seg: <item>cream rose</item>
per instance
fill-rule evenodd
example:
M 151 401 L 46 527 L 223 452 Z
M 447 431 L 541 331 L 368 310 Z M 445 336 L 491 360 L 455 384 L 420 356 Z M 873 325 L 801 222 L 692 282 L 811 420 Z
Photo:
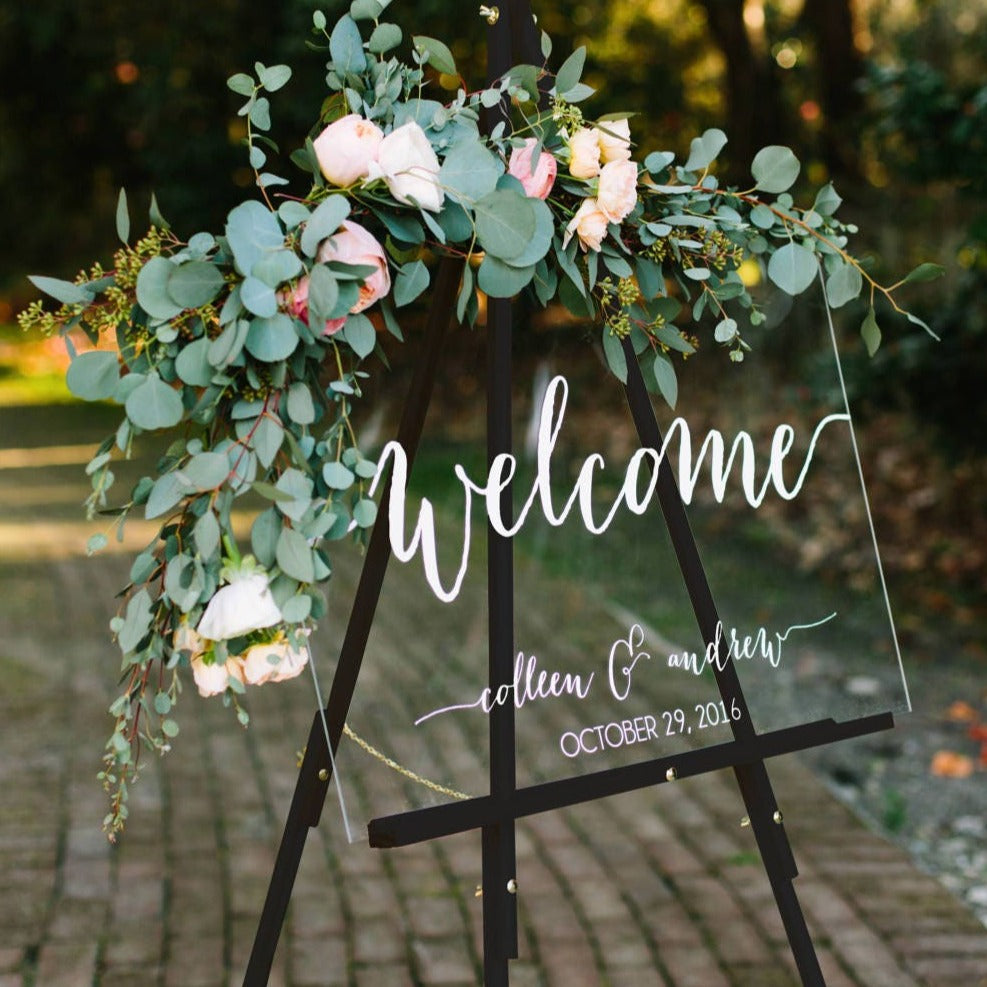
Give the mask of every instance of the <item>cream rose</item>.
M 605 121 L 595 128 L 600 149 L 600 160 L 604 163 L 629 160 L 631 155 L 630 144 L 630 131 L 628 119 Z
M 349 186 L 368 175 L 370 163 L 375 159 L 384 133 L 373 123 L 355 114 L 349 114 L 329 124 L 313 142 L 313 147 L 323 175 L 331 184 L 341 187 Z
M 196 629 L 200 636 L 211 641 L 227 640 L 275 625 L 282 620 L 282 615 L 271 594 L 267 575 L 253 570 L 245 570 L 233 574 L 228 585 L 222 587 L 212 596 Z
M 594 178 L 599 174 L 600 166 L 600 144 L 595 130 L 583 127 L 576 131 L 569 139 L 570 160 L 569 165 L 569 170 L 572 177 L 587 179 Z
M 619 223 L 632 211 L 637 201 L 637 165 L 629 160 L 616 160 L 606 164 L 600 169 L 598 189 L 596 200 L 599 209 L 606 217 L 609 222 Z
M 215 663 L 206 663 L 201 656 L 195 656 L 190 663 L 195 683 L 201 696 L 206 697 L 222 694 L 228 686 L 232 678 L 244 683 L 243 667 L 239 658 L 231 657 L 223 664 Z
M 599 209 L 596 199 L 588 198 L 583 200 L 577 211 L 567 226 L 562 245 L 566 246 L 574 234 L 578 237 L 581 247 L 585 250 L 599 251 L 603 237 L 606 235 L 608 222 L 606 215 Z
M 542 150 L 536 163 L 533 159 L 533 151 L 538 142 L 535 138 L 528 138 L 522 148 L 514 148 L 511 153 L 507 172 L 520 181 L 527 196 L 544 200 L 548 197 L 557 175 L 557 163 L 553 155 Z
M 287 680 L 299 675 L 309 660 L 309 650 L 306 643 L 295 649 L 287 640 L 254 645 L 243 654 L 243 673 L 246 683 L 254 685 Z
M 391 193 L 398 202 L 417 206 L 424 210 L 439 211 L 445 196 L 438 182 L 439 164 L 436 154 L 422 128 L 415 121 L 410 121 L 384 137 L 379 146 L 376 161 L 370 162 L 368 178 L 383 178 Z

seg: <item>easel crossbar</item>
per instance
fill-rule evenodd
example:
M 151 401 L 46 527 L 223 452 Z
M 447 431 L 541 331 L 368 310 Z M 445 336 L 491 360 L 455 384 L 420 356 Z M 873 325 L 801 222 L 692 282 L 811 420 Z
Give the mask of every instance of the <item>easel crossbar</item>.
M 740 765 L 757 763 L 769 758 L 889 729 L 894 725 L 892 713 L 887 712 L 844 722 L 836 722 L 831 718 L 757 735 L 753 738 L 714 745 L 640 763 L 517 789 L 512 798 L 503 799 L 487 796 L 409 811 L 371 820 L 368 829 L 371 847 L 383 848 L 405 846 L 523 817 Z

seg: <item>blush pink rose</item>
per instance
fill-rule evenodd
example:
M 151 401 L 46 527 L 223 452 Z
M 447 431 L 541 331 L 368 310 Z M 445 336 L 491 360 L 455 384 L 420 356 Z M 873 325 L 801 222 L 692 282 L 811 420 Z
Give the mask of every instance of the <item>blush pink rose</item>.
M 549 196 L 557 174 L 557 163 L 553 155 L 543 150 L 535 163 L 533 159 L 533 152 L 538 142 L 535 138 L 527 138 L 523 148 L 514 148 L 511 153 L 507 172 L 520 181 L 527 196 L 544 200 Z
M 604 163 L 629 160 L 631 155 L 630 144 L 630 131 L 628 119 L 624 119 L 604 121 L 596 128 L 596 132 L 600 149 L 600 160 Z
M 370 266 L 375 268 L 360 287 L 358 299 L 350 309 L 350 313 L 359 313 L 390 292 L 391 281 L 385 253 L 378 241 L 360 225 L 345 219 L 340 230 L 321 244 L 316 258 L 319 263 L 333 261 Z M 280 304 L 289 314 L 308 324 L 308 304 L 309 276 L 303 276 L 290 290 L 278 294 Z M 345 322 L 345 316 L 327 320 L 322 335 L 331 335 L 340 330 Z
M 570 173 L 573 177 L 587 179 L 596 177 L 600 170 L 600 146 L 596 131 L 590 128 L 583 127 L 576 131 L 569 140 L 570 159 L 569 166 Z
M 599 208 L 596 199 L 592 198 L 584 199 L 579 208 L 567 225 L 563 240 L 563 246 L 567 246 L 573 235 L 576 235 L 583 250 L 599 251 L 603 238 L 606 234 L 608 222 L 606 215 Z
M 604 165 L 600 171 L 598 189 L 596 200 L 599 209 L 606 217 L 609 222 L 619 223 L 632 211 L 637 201 L 637 164 L 628 160 L 615 160 Z
M 357 114 L 349 114 L 329 124 L 313 142 L 313 147 L 323 175 L 332 184 L 339 187 L 346 187 L 367 176 L 370 168 L 370 162 L 375 160 L 384 133 L 373 123 L 364 119 Z

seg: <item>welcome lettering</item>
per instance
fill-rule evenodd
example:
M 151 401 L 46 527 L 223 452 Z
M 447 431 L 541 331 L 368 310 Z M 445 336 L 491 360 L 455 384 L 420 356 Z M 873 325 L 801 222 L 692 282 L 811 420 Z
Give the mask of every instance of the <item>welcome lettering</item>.
M 447 589 L 439 572 L 433 506 L 423 497 L 411 539 L 406 536 L 407 458 L 402 446 L 393 440 L 384 447 L 370 492 L 372 497 L 388 462 L 392 462 L 388 519 L 391 547 L 396 557 L 407 563 L 420 551 L 426 580 L 438 599 L 448 603 L 457 598 L 468 568 L 471 537 L 471 511 L 473 495 L 483 499 L 490 524 L 503 537 L 513 537 L 521 530 L 534 504 L 539 503 L 543 517 L 553 526 L 560 526 L 577 507 L 586 530 L 597 535 L 605 532 L 623 507 L 640 516 L 648 509 L 656 491 L 658 467 L 677 441 L 677 481 L 683 501 L 690 504 L 704 464 L 708 462 L 711 488 L 717 503 L 723 503 L 731 474 L 738 470 L 740 487 L 748 504 L 756 510 L 771 490 L 784 500 L 795 500 L 804 485 L 819 437 L 829 425 L 839 422 L 849 423 L 848 413 L 829 414 L 816 425 L 797 478 L 791 488 L 785 483 L 784 464 L 795 442 L 796 432 L 790 424 L 780 424 L 773 433 L 763 480 L 758 487 L 756 453 L 753 439 L 747 431 L 739 431 L 728 449 L 721 431 L 710 429 L 694 457 L 690 425 L 680 416 L 671 423 L 660 449 L 647 447 L 636 450 L 628 463 L 621 488 L 606 514 L 598 521 L 593 510 L 594 473 L 606 467 L 604 457 L 596 452 L 585 458 L 569 496 L 560 509 L 556 509 L 551 486 L 551 458 L 563 424 L 569 389 L 564 377 L 556 376 L 549 384 L 541 407 L 536 454 L 536 473 L 529 493 L 514 522 L 501 516 L 500 494 L 514 479 L 518 462 L 512 454 L 499 454 L 490 465 L 484 485 L 477 484 L 458 463 L 453 470 L 463 489 L 463 533 L 459 567 Z M 640 472 L 646 462 L 649 466 L 646 484 L 642 492 Z

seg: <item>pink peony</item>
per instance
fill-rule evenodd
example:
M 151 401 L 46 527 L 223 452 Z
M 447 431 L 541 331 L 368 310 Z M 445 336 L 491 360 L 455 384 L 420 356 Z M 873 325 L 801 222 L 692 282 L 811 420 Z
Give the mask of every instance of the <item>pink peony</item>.
M 345 219 L 340 230 L 321 243 L 316 260 L 321 263 L 332 261 L 376 267 L 360 287 L 358 299 L 349 311 L 354 314 L 362 311 L 390 292 L 391 281 L 384 250 L 376 239 L 357 223 Z M 279 300 L 282 306 L 289 314 L 308 324 L 308 303 L 309 277 L 304 275 L 292 288 L 279 294 Z M 326 320 L 323 335 L 331 335 L 341 329 L 345 322 L 345 316 Z
M 600 170 L 600 146 L 596 130 L 584 127 L 576 131 L 569 140 L 570 159 L 569 166 L 570 173 L 573 177 L 587 179 L 596 177 Z
M 609 222 L 619 223 L 632 211 L 637 201 L 637 164 L 628 160 L 615 160 L 604 165 L 600 171 L 598 189 L 596 200 L 599 209 L 606 217 Z
M 345 187 L 368 175 L 371 161 L 375 160 L 383 135 L 379 127 L 356 114 L 349 114 L 328 125 L 313 142 L 314 150 L 324 177 L 333 185 Z
M 583 200 L 579 208 L 567 226 L 563 241 L 563 246 L 567 245 L 574 234 L 578 236 L 581 247 L 585 250 L 599 251 L 603 237 L 606 235 L 608 222 L 606 215 L 599 209 L 596 199 L 588 198 Z
M 527 196 L 544 200 L 548 197 L 554 183 L 557 172 L 557 163 L 553 155 L 543 150 L 539 155 L 537 163 L 533 163 L 533 151 L 538 142 L 535 138 L 527 138 L 523 148 L 513 148 L 510 156 L 508 172 L 520 181 Z

